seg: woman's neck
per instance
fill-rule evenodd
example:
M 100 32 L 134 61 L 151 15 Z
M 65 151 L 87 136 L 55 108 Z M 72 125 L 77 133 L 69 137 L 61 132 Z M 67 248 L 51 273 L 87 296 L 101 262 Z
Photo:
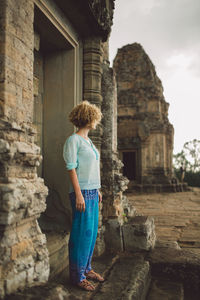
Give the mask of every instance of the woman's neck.
M 77 132 L 75 133 L 77 133 L 86 139 L 88 139 L 88 134 L 90 129 L 86 127 L 82 128 L 79 128 Z

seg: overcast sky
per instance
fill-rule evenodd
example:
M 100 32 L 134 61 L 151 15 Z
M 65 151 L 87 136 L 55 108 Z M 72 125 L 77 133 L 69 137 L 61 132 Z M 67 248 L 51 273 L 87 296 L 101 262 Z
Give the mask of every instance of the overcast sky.
M 114 24 L 111 31 L 110 43 L 110 60 L 111 64 L 117 52 L 117 48 L 136 42 L 141 44 L 146 52 L 149 56 L 156 68 L 157 74 L 162 81 L 166 101 L 170 104 L 169 113 L 169 119 L 175 128 L 174 153 L 181 151 L 184 143 L 195 138 L 200 140 L 200 0 L 115 0 Z

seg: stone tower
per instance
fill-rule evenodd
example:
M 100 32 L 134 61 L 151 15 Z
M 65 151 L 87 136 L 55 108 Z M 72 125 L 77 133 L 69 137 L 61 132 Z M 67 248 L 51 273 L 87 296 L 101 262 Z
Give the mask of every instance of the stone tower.
M 172 164 L 173 144 L 174 130 L 168 119 L 168 109 L 169 105 L 165 100 L 163 93 L 163 87 L 161 81 L 157 75 L 153 64 L 140 44 L 136 43 L 127 45 L 118 50 L 117 54 L 114 61 L 114 68 L 116 75 L 118 95 L 118 147 L 121 159 L 124 164 L 123 173 L 130 180 L 129 189 L 142 192 L 146 191 L 150 192 L 169 191 L 175 188 L 171 183 L 172 177 Z

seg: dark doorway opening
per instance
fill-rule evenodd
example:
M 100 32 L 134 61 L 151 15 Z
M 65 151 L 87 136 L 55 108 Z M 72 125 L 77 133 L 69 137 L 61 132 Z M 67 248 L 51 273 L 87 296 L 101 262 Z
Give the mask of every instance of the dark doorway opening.
M 124 163 L 123 171 L 123 175 L 127 177 L 130 180 L 136 180 L 136 152 L 132 152 L 134 151 L 130 152 L 123 152 L 123 165 Z

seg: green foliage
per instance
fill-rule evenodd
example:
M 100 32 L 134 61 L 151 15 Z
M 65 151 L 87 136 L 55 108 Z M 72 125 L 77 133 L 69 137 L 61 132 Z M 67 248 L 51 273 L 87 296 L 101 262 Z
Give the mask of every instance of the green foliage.
M 200 187 L 200 172 L 195 172 L 195 173 L 190 171 L 186 171 L 185 173 L 184 182 L 187 182 L 189 186 L 196 187 Z M 181 174 L 180 170 L 175 169 L 175 174 L 178 179 L 181 180 Z
M 188 172 L 194 172 L 192 173 L 199 172 L 200 170 L 200 140 L 195 139 L 191 141 L 185 143 L 181 152 L 178 153 L 173 156 L 173 160 L 174 168 L 177 170 L 181 168 L 181 166 Z
M 193 140 L 185 143 L 181 152 L 178 153 L 173 156 L 173 162 L 175 174 L 180 181 L 181 179 L 181 167 L 184 169 L 185 173 L 184 181 L 188 183 L 188 185 L 196 187 L 200 187 L 200 140 L 195 139 Z
M 196 173 L 190 172 L 186 172 L 185 175 L 185 182 L 187 182 L 189 186 L 198 187 L 200 187 L 200 171 L 198 172 L 194 172 Z

